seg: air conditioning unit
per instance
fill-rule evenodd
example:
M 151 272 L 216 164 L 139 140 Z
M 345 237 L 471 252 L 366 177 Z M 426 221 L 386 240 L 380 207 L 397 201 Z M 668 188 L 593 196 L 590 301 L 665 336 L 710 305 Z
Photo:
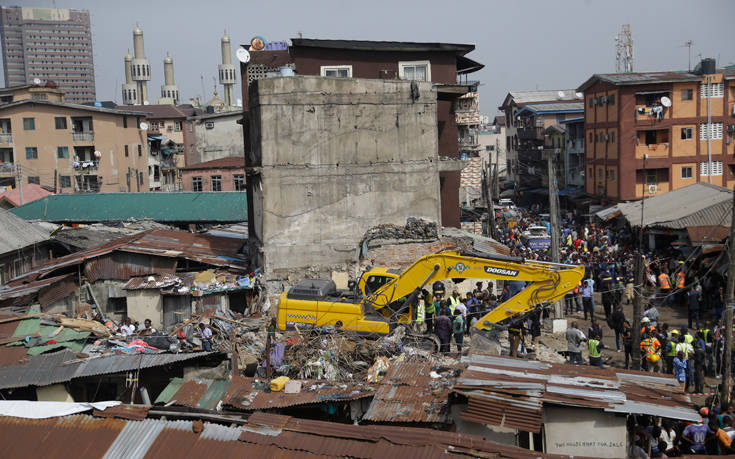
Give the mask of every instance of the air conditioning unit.
M 735 124 L 730 124 L 729 126 L 728 124 L 727 132 L 733 134 L 731 133 L 735 133 Z
M 208 129 L 213 129 L 214 127 L 214 122 L 208 121 L 206 122 L 205 123 L 205 128 Z
M 648 186 L 648 190 L 649 194 L 656 194 L 657 192 L 657 185 L 655 184 L 649 184 Z

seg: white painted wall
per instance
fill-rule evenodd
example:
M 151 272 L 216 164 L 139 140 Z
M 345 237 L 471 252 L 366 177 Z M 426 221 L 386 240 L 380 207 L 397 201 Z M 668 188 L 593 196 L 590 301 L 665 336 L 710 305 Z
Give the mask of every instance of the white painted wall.
M 593 409 L 544 405 L 544 428 L 546 448 L 547 453 L 606 458 L 617 458 L 626 457 L 626 416 L 607 413 L 600 409 Z

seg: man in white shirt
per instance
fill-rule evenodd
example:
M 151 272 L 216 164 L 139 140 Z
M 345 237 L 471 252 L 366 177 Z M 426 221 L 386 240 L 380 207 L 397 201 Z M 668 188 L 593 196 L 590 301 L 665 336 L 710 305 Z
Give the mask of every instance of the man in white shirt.
M 203 350 L 208 352 L 211 351 L 211 343 L 212 333 L 211 329 L 204 324 L 205 323 L 200 323 L 199 326 L 200 330 L 200 334 L 202 345 Z
M 133 335 L 135 331 L 135 327 L 131 322 L 131 318 L 127 317 L 124 322 L 125 323 L 121 326 L 120 327 L 120 334 L 125 337 Z

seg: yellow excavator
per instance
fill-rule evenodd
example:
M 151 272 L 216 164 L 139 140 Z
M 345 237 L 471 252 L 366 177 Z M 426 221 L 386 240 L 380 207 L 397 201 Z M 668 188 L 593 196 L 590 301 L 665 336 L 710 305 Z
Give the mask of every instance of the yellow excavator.
M 278 325 L 280 329 L 332 326 L 360 333 L 386 335 L 398 324 L 409 324 L 417 318 L 417 304 L 422 289 L 431 283 L 450 279 L 457 281 L 468 279 L 491 279 L 526 282 L 525 288 L 480 318 L 473 326 L 480 330 L 497 329 L 547 303 L 552 303 L 560 299 L 580 282 L 584 275 L 584 266 L 526 260 L 522 258 L 468 251 L 449 250 L 427 255 L 420 258 L 402 272 L 385 268 L 372 268 L 363 273 L 359 280 L 347 290 L 338 290 L 332 280 L 305 279 L 281 295 L 278 313 Z

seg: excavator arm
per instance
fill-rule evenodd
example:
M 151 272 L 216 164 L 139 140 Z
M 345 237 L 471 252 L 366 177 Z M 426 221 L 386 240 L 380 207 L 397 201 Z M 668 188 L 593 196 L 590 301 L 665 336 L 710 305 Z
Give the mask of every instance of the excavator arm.
M 491 279 L 528 282 L 524 289 L 479 319 L 474 326 L 482 330 L 488 329 L 513 317 L 532 311 L 536 306 L 546 302 L 555 302 L 576 286 L 584 276 L 584 266 L 580 266 L 525 260 L 521 258 L 462 251 L 446 251 L 424 256 L 415 262 L 392 281 L 387 283 L 367 297 L 365 301 L 379 311 L 401 298 L 407 298 L 404 309 L 413 307 L 421 288 L 431 283 L 448 279 Z

